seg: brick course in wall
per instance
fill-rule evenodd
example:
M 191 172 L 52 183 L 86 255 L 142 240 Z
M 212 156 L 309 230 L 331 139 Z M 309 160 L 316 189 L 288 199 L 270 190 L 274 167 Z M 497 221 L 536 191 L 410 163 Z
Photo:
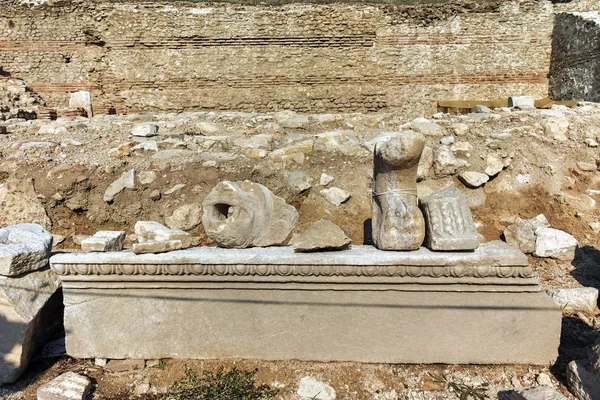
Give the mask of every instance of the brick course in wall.
M 555 8 L 549 1 L 509 0 L 487 9 L 453 11 L 435 20 L 419 17 L 432 14 L 426 10 L 416 13 L 415 7 L 403 6 L 347 4 L 294 4 L 282 6 L 248 6 L 216 3 L 156 2 L 111 2 L 103 0 L 30 7 L 14 4 L 0 8 L 0 66 L 14 76 L 24 79 L 52 105 L 66 106 L 69 91 L 90 90 L 98 113 L 113 106 L 118 112 L 211 110 L 268 111 L 291 109 L 301 112 L 353 112 L 384 111 L 435 112 L 437 100 L 460 99 L 493 99 L 522 94 L 545 97 L 548 91 L 551 39 Z

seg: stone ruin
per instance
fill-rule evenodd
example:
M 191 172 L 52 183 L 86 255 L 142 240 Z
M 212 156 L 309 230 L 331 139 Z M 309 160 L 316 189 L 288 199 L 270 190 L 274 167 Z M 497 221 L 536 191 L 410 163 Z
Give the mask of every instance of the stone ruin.
M 306 231 L 319 229 L 320 243 L 309 245 L 305 233 L 293 239 L 294 246 L 281 246 L 297 221 L 297 211 L 263 186 L 252 182 L 220 182 L 204 201 L 203 222 L 207 233 L 219 247 L 192 247 L 186 232 L 169 229 L 155 222 L 139 222 L 136 226 L 138 241 L 132 251 L 117 251 L 107 243 L 123 235 L 101 232 L 89 240 L 99 252 L 55 254 L 50 260 L 52 270 L 61 277 L 64 297 L 67 353 L 73 357 L 121 359 L 196 358 L 287 359 L 392 363 L 504 363 L 549 364 L 557 358 L 562 313 L 539 286 L 525 255 L 519 249 L 498 241 L 480 244 L 466 199 L 454 190 L 447 190 L 419 199 L 416 192 L 416 169 L 424 145 L 421 134 L 400 132 L 377 143 L 374 150 L 373 229 L 374 245 L 349 246 L 348 238 L 333 224 L 321 221 Z M 135 251 L 138 245 L 148 246 L 146 251 Z

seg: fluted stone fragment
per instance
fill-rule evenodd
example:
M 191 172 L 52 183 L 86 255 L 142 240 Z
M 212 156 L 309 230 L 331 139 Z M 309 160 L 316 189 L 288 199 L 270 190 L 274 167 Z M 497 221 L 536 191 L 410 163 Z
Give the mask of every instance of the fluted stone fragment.
M 298 213 L 294 207 L 287 204 L 285 200 L 275 195 L 265 186 L 247 181 L 240 182 L 224 181 L 218 184 L 203 202 L 203 215 L 202 220 L 207 235 L 221 247 L 230 248 L 263 247 L 283 243 L 296 224 L 298 217 Z
M 418 202 L 416 185 L 419 160 L 423 151 L 425 140 L 422 134 L 411 131 L 406 131 L 376 144 L 374 152 L 374 174 L 372 212 L 372 222 L 373 240 L 376 247 L 383 250 L 417 250 L 423 242 L 425 233 L 423 216 L 418 206 Z
M 421 199 L 421 205 L 425 217 L 426 225 L 426 233 L 425 246 L 432 250 L 475 250 L 479 245 L 479 239 L 468 204 L 466 197 L 458 188 L 451 187 Z

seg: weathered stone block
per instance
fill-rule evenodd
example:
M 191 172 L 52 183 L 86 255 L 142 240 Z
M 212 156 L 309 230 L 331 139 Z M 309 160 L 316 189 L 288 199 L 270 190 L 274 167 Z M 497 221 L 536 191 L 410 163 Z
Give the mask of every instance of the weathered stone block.
M 91 383 L 90 379 L 86 377 L 73 372 L 66 372 L 49 382 L 40 386 L 37 391 L 37 400 L 85 400 L 87 397 L 91 389 Z
M 0 204 L 2 204 L 2 213 L 0 213 L 0 226 L 4 226 L 23 223 L 37 223 L 46 228 L 51 227 L 51 222 L 47 215 L 44 207 L 38 198 L 33 183 L 33 179 L 9 179 L 0 185 Z
M 91 237 L 85 239 L 81 241 L 81 246 L 83 251 L 96 252 L 121 251 L 126 237 L 126 232 L 122 231 L 99 231 Z
M 28 272 L 38 270 L 46 266 L 51 252 L 53 239 L 52 235 L 41 226 L 36 224 L 19 224 L 0 229 L 0 275 L 11 276 L 19 275 Z
M 232 248 L 242 248 L 255 246 L 264 247 L 283 243 L 296 224 L 299 214 L 293 206 L 287 204 L 285 200 L 275 195 L 265 186 L 247 181 L 239 182 L 224 181 L 219 183 L 205 199 L 203 203 L 203 215 L 202 220 L 206 234 L 221 247 Z
M 48 269 L 34 272 L 17 277 L 0 277 L 0 383 L 12 383 L 24 372 L 34 355 L 60 326 L 62 318 L 62 298 L 58 290 L 60 283 L 57 275 Z
M 93 111 L 91 93 L 87 91 L 77 91 L 79 92 L 72 93 L 69 100 L 69 108 L 80 108 L 85 110 L 88 118 L 92 118 L 94 114 L 93 115 Z
M 132 247 L 132 251 L 136 254 L 153 253 L 161 253 L 173 251 L 182 249 L 183 247 L 181 240 L 163 240 L 161 241 L 148 241 L 140 243 L 134 243 Z
M 300 252 L 327 250 L 340 250 L 347 249 L 351 244 L 351 240 L 339 226 L 327 220 L 320 220 L 311 225 L 308 229 L 300 234 L 296 235 L 292 238 L 292 243 L 295 251 Z
M 485 243 L 473 252 L 432 252 L 424 248 L 411 252 L 380 251 L 370 246 L 356 246 L 342 252 L 295 253 L 291 247 L 232 249 L 202 247 L 161 254 L 103 253 L 58 254 L 51 259 L 52 268 L 62 276 L 65 298 L 65 324 L 68 354 L 75 357 L 120 359 L 199 358 L 300 359 L 306 360 L 402 363 L 529 363 L 547 365 L 556 360 L 561 326 L 561 311 L 540 289 L 524 254 L 502 242 Z
M 191 235 L 183 230 L 171 229 L 155 221 L 138 221 L 135 226 L 135 233 L 138 238 L 138 242 L 142 243 L 147 242 L 155 242 L 174 241 L 179 240 L 184 248 L 191 247 Z
M 473 250 L 479 246 L 479 239 L 465 195 L 458 189 L 452 187 L 420 199 L 425 219 L 426 232 L 425 245 L 432 250 Z

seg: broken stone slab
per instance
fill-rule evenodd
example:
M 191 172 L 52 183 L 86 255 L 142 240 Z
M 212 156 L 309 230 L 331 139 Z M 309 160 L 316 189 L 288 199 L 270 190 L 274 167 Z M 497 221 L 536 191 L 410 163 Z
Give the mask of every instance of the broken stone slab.
M 331 176 L 325 173 L 322 173 L 320 177 L 320 185 L 322 186 L 326 186 L 330 183 L 334 181 L 334 177 Z
M 595 371 L 591 367 L 587 361 L 583 360 L 572 360 L 567 367 L 567 385 L 570 391 L 574 394 L 577 399 L 584 400 L 593 400 L 600 399 L 600 375 Z
M 171 229 L 155 221 L 138 221 L 135 226 L 135 233 L 137 236 L 139 243 L 150 242 L 181 241 L 182 248 L 186 248 L 191 246 L 191 235 L 184 231 L 176 229 Z
M 66 372 L 54 379 L 40 386 L 37 391 L 37 400 L 83 400 L 87 399 L 92 387 L 90 379 L 74 372 Z
M 290 188 L 294 193 L 299 194 L 304 192 L 312 187 L 312 180 L 310 176 L 306 172 L 300 171 L 295 171 L 290 173 L 287 177 L 287 183 Z
M 503 233 L 505 241 L 512 246 L 518 247 L 522 251 L 527 254 L 532 254 L 535 250 L 536 240 L 536 236 L 535 232 L 537 228 L 543 227 L 550 228 L 550 225 L 543 213 L 533 218 L 529 219 L 516 218 L 514 223 L 506 228 Z
M 417 172 L 417 181 L 419 182 L 424 180 L 428 178 L 432 169 L 434 160 L 434 155 L 433 150 L 430 146 L 425 146 L 422 153 L 421 157 L 419 161 Z
M 544 258 L 553 258 L 561 260 L 569 261 L 574 259 L 575 250 L 578 244 L 578 242 L 573 236 L 566 232 L 557 229 L 542 227 L 535 229 L 536 241 L 535 249 L 533 253 L 534 256 Z
M 103 198 L 105 202 L 110 203 L 113 201 L 117 194 L 118 194 L 125 189 L 131 189 L 135 188 L 135 171 L 136 170 L 132 169 L 122 174 L 119 178 L 109 185 L 104 194 Z
M 422 213 L 418 206 L 417 187 L 417 172 L 420 158 L 424 148 L 425 139 L 421 133 L 406 131 L 395 136 L 377 143 L 374 152 L 374 160 L 372 202 L 372 235 L 375 246 L 382 250 L 414 250 L 419 248 L 423 242 L 425 231 L 424 221 Z
M 80 108 L 85 110 L 88 118 L 92 118 L 94 116 L 93 111 L 91 93 L 87 91 L 77 91 L 79 92 L 72 93 L 69 100 L 69 108 Z
M 564 311 L 585 312 L 593 312 L 597 305 L 598 297 L 598 290 L 594 288 L 586 287 L 584 288 L 576 288 L 556 289 L 548 290 L 547 293 Z
M 310 126 L 310 119 L 305 115 L 300 115 L 295 112 L 285 110 L 287 111 L 282 111 L 275 114 L 275 119 L 280 127 L 284 128 L 293 129 L 302 129 L 307 130 Z
M 5 226 L 23 223 L 36 223 L 41 225 L 46 228 L 51 227 L 51 222 L 46 213 L 46 211 L 35 191 L 32 179 L 9 179 L 0 185 L 0 203 L 2 206 L 2 213 L 0 213 L 0 226 Z
M 16 277 L 0 277 L 0 338 L 0 384 L 13 382 L 19 378 L 35 355 L 62 325 L 62 298 L 58 290 L 60 283 L 58 276 L 49 269 L 32 272 Z
M 443 145 L 439 145 L 434 151 L 434 159 L 433 164 L 435 175 L 439 178 L 455 174 L 459 166 L 459 160 L 455 156 L 449 146 Z
M 504 162 L 500 158 L 493 155 L 488 155 L 486 159 L 486 165 L 485 172 L 489 177 L 493 177 L 499 174 L 504 168 L 505 167 Z
M 461 191 L 454 187 L 450 187 L 439 192 L 420 199 L 422 209 L 425 220 L 426 233 L 425 242 L 425 246 L 432 250 L 441 250 L 445 251 L 452 250 L 471 250 L 476 249 L 479 245 L 479 239 L 466 197 Z
M 138 124 L 133 127 L 132 132 L 131 132 L 133 136 L 140 137 L 150 137 L 157 136 L 159 127 L 155 124 L 147 123 L 141 123 L 143 124 Z
M 145 360 L 131 359 L 124 360 L 111 360 L 106 363 L 105 368 L 107 370 L 114 373 L 123 372 L 127 372 L 136 370 L 140 370 L 144 369 L 146 364 Z
M 536 387 L 531 387 L 499 392 L 498 397 L 499 400 L 567 400 L 567 398 L 553 388 L 548 386 L 538 386 Z
M 306 376 L 300 380 L 298 389 L 297 394 L 303 399 L 331 400 L 336 400 L 336 390 L 332 386 L 328 384 L 318 380 L 310 376 Z
M 339 206 L 344 203 L 348 201 L 351 197 L 350 193 L 340 188 L 336 187 L 333 187 L 321 190 L 320 193 L 328 202 L 335 206 Z
M 203 225 L 207 235 L 221 247 L 230 248 L 263 247 L 282 244 L 296 224 L 299 214 L 293 206 L 287 204 L 284 199 L 273 194 L 269 189 L 262 185 L 248 181 L 225 181 L 218 183 L 203 202 Z
M 477 188 L 483 185 L 489 181 L 489 175 L 474 171 L 465 171 L 458 175 L 459 179 L 469 188 Z
M 134 243 L 132 247 L 132 251 L 136 254 L 155 253 L 162 253 L 183 249 L 182 240 L 163 240 L 161 241 L 147 241 L 140 243 Z
M 411 128 L 415 131 L 427 136 L 445 136 L 447 133 L 445 129 L 436 123 L 432 122 L 425 118 L 417 118 L 410 123 Z
M 304 252 L 324 250 L 341 250 L 349 248 L 351 244 L 351 240 L 339 226 L 327 220 L 320 220 L 311 225 L 308 229 L 300 234 L 296 235 L 292 238 L 292 243 L 295 251 L 300 252 Z
M 126 237 L 126 232 L 122 231 L 99 231 L 91 237 L 85 239 L 81 241 L 81 247 L 83 251 L 94 252 L 121 251 Z
M 36 224 L 19 224 L 0 229 L 0 275 L 10 276 L 14 276 L 33 271 L 38 270 L 46 266 L 52 249 L 53 236 L 40 225 Z
M 492 112 L 491 109 L 486 106 L 482 105 L 477 105 L 473 107 L 472 107 L 470 111 L 472 113 L 484 113 L 488 114 Z

